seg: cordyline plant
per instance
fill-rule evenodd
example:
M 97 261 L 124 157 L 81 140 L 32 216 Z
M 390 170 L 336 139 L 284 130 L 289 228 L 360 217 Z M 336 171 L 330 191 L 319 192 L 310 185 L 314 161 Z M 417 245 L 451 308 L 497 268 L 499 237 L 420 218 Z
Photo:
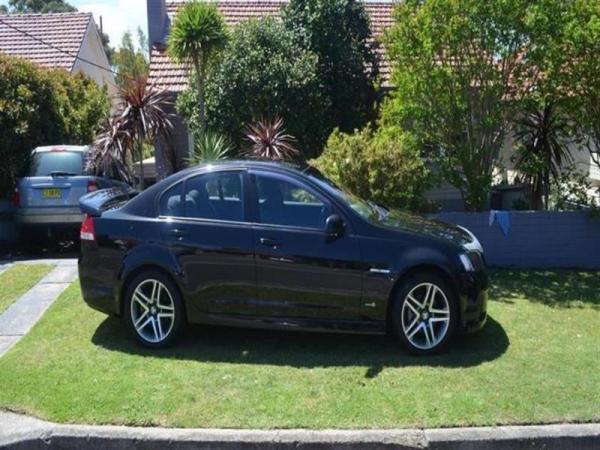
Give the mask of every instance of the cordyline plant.
M 530 208 L 537 209 L 548 208 L 548 200 L 550 192 L 551 180 L 559 180 L 561 173 L 561 168 L 565 163 L 572 164 L 574 160 L 569 150 L 569 145 L 572 141 L 572 131 L 568 118 L 552 100 L 547 100 L 540 109 L 526 113 L 522 119 L 518 120 L 515 138 L 520 145 L 515 156 L 517 167 L 523 174 L 524 181 L 530 185 Z
M 256 124 L 247 126 L 246 139 L 252 144 L 247 152 L 247 156 L 254 159 L 258 159 L 280 161 L 292 160 L 299 152 L 295 147 L 296 140 L 292 135 L 286 134 L 282 118 L 276 118 L 272 120 L 262 119 Z
M 144 189 L 143 164 L 143 145 L 145 141 L 161 137 L 166 138 L 171 132 L 173 128 L 172 121 L 173 114 L 169 112 L 173 104 L 169 93 L 164 90 L 159 90 L 148 84 L 146 76 L 129 79 L 119 90 L 119 95 L 121 103 L 119 111 L 101 134 L 97 138 L 93 146 L 92 161 L 96 161 L 97 167 L 107 167 L 110 163 L 110 159 L 118 158 L 125 166 L 129 155 L 137 155 L 139 159 L 139 190 Z M 100 162 L 103 158 L 109 158 L 104 162 Z
M 119 119 L 115 117 L 111 117 L 106 124 L 103 129 L 97 136 L 92 146 L 89 159 L 86 167 L 95 174 L 123 180 L 130 184 L 132 183 L 132 175 L 127 164 L 128 152 L 133 146 L 133 141 L 131 133 L 123 127 Z

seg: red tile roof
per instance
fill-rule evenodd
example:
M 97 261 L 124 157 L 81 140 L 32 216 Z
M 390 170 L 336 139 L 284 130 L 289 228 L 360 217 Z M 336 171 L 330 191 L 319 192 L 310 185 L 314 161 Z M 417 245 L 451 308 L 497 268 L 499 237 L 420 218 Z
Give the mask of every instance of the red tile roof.
M 87 27 L 92 19 L 92 13 L 84 13 L 75 12 L 71 13 L 31 14 L 20 14 L 0 15 L 0 52 L 23 58 L 33 62 L 43 67 L 52 68 L 63 68 L 71 72 L 84 39 Z M 62 52 L 57 49 L 59 48 L 67 52 Z
M 150 61 L 150 71 L 149 80 L 157 86 L 175 92 L 180 92 L 187 87 L 189 67 L 175 63 L 167 56 L 165 45 L 161 43 L 154 43 L 151 50 Z M 289 0 L 221 0 L 217 4 L 226 21 L 227 25 L 232 26 L 249 19 L 269 15 L 278 15 L 282 6 L 286 4 Z M 386 28 L 392 24 L 392 10 L 395 4 L 389 0 L 384 0 L 377 2 L 366 2 L 365 7 L 370 16 L 372 29 L 374 38 L 380 36 Z M 380 71 L 385 82 L 389 81 L 390 69 L 382 48 L 378 48 L 378 52 L 381 62 Z M 167 13 L 172 20 L 185 0 L 173 0 L 167 3 Z

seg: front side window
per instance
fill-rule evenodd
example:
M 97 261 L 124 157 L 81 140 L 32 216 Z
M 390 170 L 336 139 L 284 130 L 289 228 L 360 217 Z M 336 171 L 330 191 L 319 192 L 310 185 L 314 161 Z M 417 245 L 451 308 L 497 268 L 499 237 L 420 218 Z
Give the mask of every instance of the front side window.
M 307 189 L 297 184 L 280 179 L 261 175 L 256 175 L 256 182 L 258 202 L 259 222 L 266 224 L 292 226 L 317 229 L 324 229 L 326 220 L 332 209 Z
M 232 221 L 244 221 L 242 178 L 242 172 L 218 172 L 200 175 L 187 180 L 185 192 L 185 216 L 190 218 Z

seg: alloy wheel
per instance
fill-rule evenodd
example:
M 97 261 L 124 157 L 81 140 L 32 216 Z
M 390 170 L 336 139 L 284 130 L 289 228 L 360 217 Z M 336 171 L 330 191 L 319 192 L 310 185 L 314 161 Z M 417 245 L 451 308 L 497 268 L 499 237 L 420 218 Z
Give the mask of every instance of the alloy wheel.
M 433 283 L 423 283 L 416 286 L 410 291 L 406 297 L 402 307 L 402 330 L 407 340 L 415 347 L 421 350 L 431 350 L 440 344 L 443 340 L 448 332 L 450 321 L 450 305 L 446 296 L 442 289 Z
M 175 322 L 175 306 L 173 298 L 167 287 L 161 282 L 155 279 L 147 279 L 138 284 L 133 293 L 130 310 L 132 323 L 138 335 L 147 342 L 152 343 L 160 343 L 168 337 L 173 329 Z

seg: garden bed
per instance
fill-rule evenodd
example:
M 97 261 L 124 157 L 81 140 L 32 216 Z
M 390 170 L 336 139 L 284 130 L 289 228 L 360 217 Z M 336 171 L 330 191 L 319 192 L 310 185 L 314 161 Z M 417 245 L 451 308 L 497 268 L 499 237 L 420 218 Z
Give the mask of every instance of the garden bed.
M 77 284 L 70 287 L 29 334 L 0 361 L 0 407 L 28 413 L 57 422 L 240 428 L 391 428 L 600 421 L 600 326 L 600 278 L 596 273 L 499 271 L 492 273 L 494 286 L 489 307 L 490 319 L 482 333 L 460 337 L 443 355 L 421 358 L 408 356 L 391 340 L 384 337 L 271 332 L 192 326 L 183 341 L 170 350 L 148 351 L 134 342 L 120 321 L 90 310 L 82 301 Z

